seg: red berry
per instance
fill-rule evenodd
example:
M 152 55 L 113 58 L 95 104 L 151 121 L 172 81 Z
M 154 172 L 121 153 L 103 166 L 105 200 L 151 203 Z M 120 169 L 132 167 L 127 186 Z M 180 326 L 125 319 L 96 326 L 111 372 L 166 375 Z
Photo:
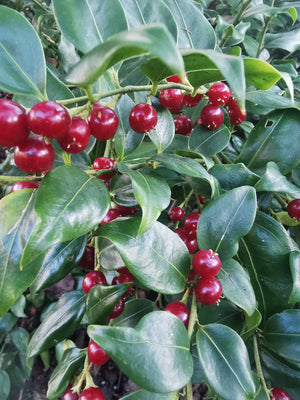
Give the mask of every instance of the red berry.
M 186 243 L 186 245 L 190 254 L 193 254 L 197 249 L 198 245 L 197 240 L 196 238 L 191 238 L 193 239 L 188 239 Z
M 211 250 L 199 250 L 193 257 L 192 264 L 193 268 L 197 274 L 203 277 L 209 277 L 217 275 L 220 272 L 221 268 L 221 261 L 219 257 L 216 253 Z
M 133 215 L 137 213 L 139 209 L 139 206 L 133 206 L 129 207 L 120 205 L 116 203 L 116 207 L 119 211 L 125 215 Z
M 234 104 L 236 105 L 232 105 L 229 109 L 228 107 L 228 113 L 230 120 L 230 124 L 233 125 L 238 125 L 242 123 L 245 119 L 247 114 L 246 115 L 246 111 L 243 112 L 240 108 L 238 104 Z
M 99 388 L 91 387 L 89 388 L 84 390 L 79 397 L 79 399 L 77 400 L 105 400 L 105 397 L 103 393 Z
M 130 112 L 129 117 L 129 123 L 132 129 L 136 132 L 141 133 L 145 133 L 150 131 L 155 128 L 157 123 L 158 119 L 157 113 L 153 106 L 145 103 L 141 103 L 134 106 Z
M 233 97 L 230 97 L 226 103 L 225 102 L 225 106 L 230 108 L 231 107 L 236 104 L 237 104 L 237 98 Z
M 178 75 L 174 75 L 172 76 L 171 76 L 165 79 L 169 82 L 180 83 L 181 83 L 181 80 L 179 76 Z
M 71 118 L 66 108 L 59 104 L 54 101 L 44 101 L 37 104 L 32 107 L 27 116 L 27 122 L 29 127 L 32 132 L 38 135 L 45 136 L 51 138 L 57 138 L 67 134 L 71 124 Z
M 101 271 L 89 271 L 91 272 L 87 273 L 83 279 L 82 286 L 83 289 L 86 294 L 96 285 L 100 284 L 105 285 L 107 285 L 107 283 L 106 279 L 104 275 Z
M 106 215 L 100 224 L 101 225 L 102 225 L 106 224 L 119 217 L 121 217 L 125 215 L 120 211 L 116 209 L 109 209 L 108 213 Z
M 222 105 L 226 103 L 230 97 L 232 93 L 232 92 L 226 84 L 222 82 L 216 82 L 209 88 L 208 93 L 208 97 L 211 104 L 216 105 Z
M 190 312 L 189 308 L 183 303 L 178 301 L 169 304 L 166 306 L 165 311 L 167 311 L 173 314 L 179 318 L 184 324 L 187 329 L 188 327 Z
M 171 221 L 176 222 L 180 221 L 183 217 L 184 216 L 184 212 L 182 208 L 180 207 L 173 207 L 169 212 L 169 217 Z
M 176 89 L 166 89 L 161 91 L 159 97 L 159 101 L 162 106 L 168 109 L 172 109 L 177 107 L 182 104 L 183 98 L 182 90 L 174 88 Z
M 113 319 L 118 317 L 123 313 L 125 306 L 125 301 L 124 297 L 123 297 L 119 299 L 115 306 L 113 310 L 109 315 L 109 319 Z
M 210 104 L 208 104 L 202 108 L 200 116 L 201 120 L 201 123 L 205 126 L 210 129 L 216 129 L 220 127 L 223 124 L 224 120 L 224 115 L 222 110 L 219 106 Z
M 27 188 L 33 189 L 38 188 L 38 187 L 40 183 L 39 181 L 23 181 L 21 182 L 16 182 L 12 187 L 11 192 L 15 192 L 24 189 L 29 189 Z
M 197 225 L 201 214 L 200 212 L 192 212 L 185 217 L 183 224 L 183 228 L 184 228 L 186 232 L 188 232 L 192 230 L 196 230 L 197 229 Z
M 89 116 L 88 120 L 90 127 L 92 135 L 97 139 L 101 141 L 105 141 L 113 137 L 118 129 L 119 121 L 118 117 L 114 110 L 108 107 L 105 107 L 98 103 L 97 106 L 95 103 L 92 111 Z
M 98 157 L 100 158 L 96 158 L 93 163 L 93 168 L 94 170 L 113 169 L 115 165 L 115 163 L 112 159 L 105 157 Z M 113 171 L 112 173 L 100 175 L 98 178 L 102 180 L 107 180 L 113 177 L 115 174 Z
M 136 277 L 131 273 L 127 267 L 123 267 L 123 268 L 117 270 L 117 271 L 119 274 L 120 275 L 128 275 L 126 276 L 130 277 L 131 281 L 137 280 L 136 279 Z
M 115 276 L 112 280 L 111 284 L 113 285 L 117 285 L 125 283 L 129 283 L 133 281 L 132 277 L 130 275 L 124 274 L 120 274 L 119 276 Z M 130 295 L 132 288 L 133 284 L 131 284 L 127 291 L 124 293 L 123 297 L 126 297 Z
M 192 232 L 187 232 L 183 227 L 179 227 L 174 231 L 181 239 L 185 244 L 190 254 L 192 254 L 197 249 L 196 230 L 190 231 Z
M 190 136 L 191 132 L 193 128 L 193 123 L 191 119 L 188 116 L 184 115 L 179 115 L 174 118 L 175 129 L 175 133 L 178 134 L 186 136 Z
M 288 393 L 282 389 L 280 388 L 274 388 L 272 391 L 272 396 L 271 400 L 292 400 Z
M 68 153 L 73 154 L 79 153 L 85 149 L 89 142 L 90 136 L 90 129 L 88 124 L 82 118 L 78 116 L 74 116 L 72 119 L 71 125 L 66 135 L 57 138 L 58 143 L 63 150 Z
M 40 139 L 39 137 L 32 136 L 27 139 L 25 143 L 15 148 L 14 157 L 15 163 L 18 168 L 22 171 L 28 173 L 33 173 L 42 172 L 50 169 L 54 161 L 55 157 L 55 153 L 53 148 L 51 144 L 46 144 L 45 141 Z
M 217 302 L 219 299 L 222 293 L 222 286 L 220 282 L 217 278 L 213 277 L 208 278 L 204 277 L 198 280 L 195 287 L 195 295 L 197 299 L 201 304 L 206 305 L 211 305 Z
M 29 129 L 27 125 L 27 118 L 25 113 L 25 109 L 17 103 L 7 99 L 0 99 L 0 146 L 11 147 L 17 146 L 23 144 L 27 140 L 29 133 Z
M 288 203 L 287 210 L 289 216 L 297 221 L 300 221 L 300 199 L 294 199 Z
M 191 96 L 190 94 L 183 96 L 183 102 L 185 106 L 189 107 L 193 107 L 197 106 L 202 99 L 203 98 L 203 94 L 196 94 L 195 96 Z
M 65 392 L 62 397 L 62 400 L 77 400 L 79 399 L 79 395 L 77 393 L 73 393 L 72 388 L 71 390 L 71 385 L 69 385 L 69 386 Z
M 183 103 L 183 99 L 182 102 L 175 107 L 171 108 L 169 108 L 169 110 L 172 114 L 176 114 L 180 112 L 182 109 L 184 104 Z
M 100 366 L 106 363 L 110 358 L 110 357 L 97 343 L 92 340 L 91 340 L 88 346 L 87 353 L 90 362 L 96 365 Z
M 204 203 L 206 199 L 204 196 L 199 195 L 198 198 L 201 203 Z
M 83 269 L 92 270 L 94 269 L 95 263 L 95 248 L 91 246 L 87 245 L 85 249 L 84 253 L 78 264 L 79 267 Z

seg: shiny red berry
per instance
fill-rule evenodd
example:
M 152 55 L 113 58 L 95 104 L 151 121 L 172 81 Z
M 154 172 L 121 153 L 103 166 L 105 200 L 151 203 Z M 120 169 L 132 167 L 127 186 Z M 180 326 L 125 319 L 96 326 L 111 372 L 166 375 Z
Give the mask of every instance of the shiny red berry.
M 179 89 L 173 88 L 175 89 L 165 89 L 160 92 L 159 97 L 159 101 L 162 106 L 168 109 L 171 109 L 177 107 L 181 104 L 182 104 L 183 99 L 183 95 L 181 90 Z
M 274 388 L 272 391 L 272 396 L 271 400 L 292 400 L 288 393 L 282 389 L 280 388 Z
M 223 124 L 224 120 L 224 114 L 222 110 L 219 106 L 210 104 L 208 104 L 202 108 L 200 115 L 201 121 L 201 123 L 205 126 L 210 129 L 216 129 L 220 127 Z
M 100 271 L 89 271 L 91 272 L 87 273 L 83 279 L 82 285 L 83 291 L 87 294 L 94 286 L 99 284 L 106 285 L 107 285 L 107 282 L 104 274 Z
M 145 103 L 140 103 L 135 105 L 130 112 L 129 117 L 129 123 L 131 127 L 135 132 L 142 133 L 150 132 L 156 126 L 158 119 L 157 113 L 153 106 Z
M 78 394 L 73 392 L 71 388 L 71 385 L 69 385 L 69 386 L 65 392 L 62 397 L 62 400 L 77 400 L 79 399 L 79 395 Z
M 190 254 L 194 253 L 195 252 L 197 248 L 196 231 L 197 230 L 195 230 L 188 232 L 182 227 L 179 227 L 174 231 L 181 239 L 185 244 Z
M 33 173 L 42 172 L 50 169 L 54 161 L 55 157 L 55 153 L 53 148 L 51 144 L 46 144 L 45 141 L 35 136 L 30 136 L 24 144 L 16 147 L 14 153 L 14 160 L 17 167 L 22 171 L 28 173 Z
M 173 75 L 165 79 L 169 82 L 180 83 L 181 83 L 181 80 L 179 76 L 177 75 Z
M 231 106 L 228 109 L 228 113 L 230 120 L 230 124 L 235 126 L 241 124 L 245 119 L 247 114 L 246 111 L 243 112 L 238 104 L 236 104 Z
M 190 312 L 189 308 L 183 303 L 178 301 L 169 304 L 166 306 L 165 311 L 167 311 L 173 314 L 179 318 L 184 324 L 187 329 L 188 327 Z
M 111 207 L 106 215 L 100 224 L 101 226 L 106 224 L 119 217 L 123 217 L 125 215 L 122 212 L 116 209 L 112 209 Z
M 115 276 L 112 280 L 111 284 L 114 285 L 118 285 L 120 284 L 133 282 L 133 280 L 131 276 L 126 274 L 120 274 L 119 276 Z M 130 295 L 132 288 L 133 284 L 131 284 L 128 289 L 124 294 L 123 297 L 126 297 Z
M 186 107 L 193 107 L 197 106 L 202 99 L 203 98 L 203 94 L 197 94 L 194 96 L 190 96 L 192 95 L 188 94 L 183 97 L 183 102 Z
M 129 270 L 127 267 L 124 267 L 119 269 L 116 271 L 120 274 L 118 275 L 128 275 L 126 276 L 130 277 L 131 281 L 134 281 L 136 278 Z
M 175 133 L 178 134 L 186 136 L 190 136 L 191 132 L 193 128 L 193 123 L 191 119 L 188 116 L 184 115 L 179 115 L 174 118 L 175 129 Z
M 206 199 L 204 196 L 198 195 L 198 198 L 201 203 L 204 203 Z
M 183 103 L 183 99 L 182 102 L 175 107 L 171 108 L 169 108 L 169 110 L 172 114 L 176 114 L 180 112 L 182 109 L 184 104 Z
M 197 229 L 197 225 L 201 214 L 200 212 L 191 212 L 193 213 L 189 213 L 185 218 L 183 224 L 183 228 L 184 228 L 186 232 L 188 232 L 192 230 L 196 230 Z
M 110 357 L 97 343 L 92 340 L 91 340 L 88 346 L 87 353 L 90 362 L 96 365 L 100 366 L 106 363 L 110 358 Z
M 72 119 L 71 125 L 66 135 L 56 138 L 61 148 L 66 152 L 72 154 L 76 154 L 84 150 L 89 143 L 90 135 L 90 129 L 88 124 L 82 118 L 78 116 L 74 116 Z
M 123 297 L 119 299 L 115 306 L 113 310 L 109 315 L 109 319 L 113 319 L 118 317 L 123 313 L 125 306 L 125 301 L 124 297 Z
M 66 135 L 71 125 L 71 118 L 66 108 L 58 103 L 54 101 L 45 101 L 36 104 L 32 107 L 27 116 L 27 122 L 29 127 L 32 132 L 38 135 L 45 136 L 49 138 L 57 138 Z
M 29 129 L 27 125 L 27 119 L 24 108 L 15 102 L 7 99 L 0 99 L 0 146 L 11 147 L 17 146 L 23 144 L 27 140 L 29 133 Z
M 216 253 L 211 250 L 200 250 L 193 256 L 192 265 L 195 272 L 199 275 L 203 277 L 209 277 L 217 275 L 220 272 L 221 268 L 221 261 L 219 257 Z
M 237 98 L 233 97 L 230 97 L 226 103 L 225 102 L 225 106 L 230 108 L 231 107 L 236 104 L 237 104 Z
M 217 302 L 219 299 L 222 293 L 222 286 L 220 282 L 217 278 L 213 277 L 208 277 L 210 278 L 203 277 L 198 280 L 195 287 L 195 294 L 196 298 L 201 304 L 206 305 L 211 305 Z
M 288 203 L 287 210 L 289 216 L 297 221 L 300 221 L 300 199 L 294 199 Z
M 182 208 L 180 207 L 173 207 L 169 212 L 169 217 L 171 221 L 176 222 L 180 221 L 183 217 L 184 216 L 184 212 Z
M 96 158 L 93 163 L 93 168 L 94 170 L 98 170 L 113 169 L 115 165 L 115 163 L 112 159 L 105 157 L 98 157 L 100 158 Z M 107 180 L 111 178 L 115 175 L 115 172 L 111 172 L 113 173 L 104 174 L 99 176 L 98 178 L 102 180 Z
M 137 213 L 139 211 L 140 207 L 138 206 L 133 206 L 129 207 L 120 205 L 116 203 L 116 207 L 119 211 L 125 215 L 133 215 Z
M 99 388 L 91 387 L 89 388 L 84 390 L 79 397 L 79 400 L 105 400 L 105 397 L 103 393 Z
M 12 187 L 11 192 L 15 192 L 24 189 L 34 189 L 38 188 L 38 187 L 40 183 L 39 181 L 23 181 L 21 182 L 16 182 Z
M 230 97 L 232 93 L 232 92 L 226 84 L 222 82 L 216 82 L 209 88 L 208 93 L 208 97 L 211 104 L 216 105 L 222 105 L 226 103 Z
M 117 115 L 115 111 L 108 107 L 103 106 L 97 102 L 94 106 L 92 111 L 89 116 L 88 120 L 92 135 L 97 139 L 101 141 L 105 141 L 112 138 L 115 134 L 118 128 L 119 124 L 119 120 Z
M 186 241 L 186 245 L 190 254 L 192 254 L 197 250 L 198 246 L 197 239 L 195 238 L 188 238 L 187 243 Z
M 95 248 L 91 246 L 87 245 L 85 249 L 84 253 L 78 264 L 79 267 L 83 269 L 92 270 L 94 269 L 95 263 Z

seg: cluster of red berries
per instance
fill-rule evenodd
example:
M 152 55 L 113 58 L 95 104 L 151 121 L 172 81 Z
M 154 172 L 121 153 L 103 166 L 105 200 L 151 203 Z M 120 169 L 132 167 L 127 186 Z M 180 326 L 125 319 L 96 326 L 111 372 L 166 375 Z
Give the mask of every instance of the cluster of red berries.
M 177 228 L 174 232 L 183 240 L 186 245 L 189 252 L 191 254 L 195 252 L 197 248 L 197 226 L 201 213 L 199 212 L 192 212 L 187 215 L 184 220 L 182 226 Z M 184 212 L 181 207 L 173 207 L 169 212 L 169 216 L 172 222 L 176 222 L 180 221 L 184 217 Z
M 79 396 L 77 393 L 72 390 L 71 386 L 69 386 L 67 390 L 65 392 L 62 398 L 62 400 L 105 400 L 105 397 L 102 391 L 98 388 L 94 387 L 90 387 L 82 391 L 82 392 Z

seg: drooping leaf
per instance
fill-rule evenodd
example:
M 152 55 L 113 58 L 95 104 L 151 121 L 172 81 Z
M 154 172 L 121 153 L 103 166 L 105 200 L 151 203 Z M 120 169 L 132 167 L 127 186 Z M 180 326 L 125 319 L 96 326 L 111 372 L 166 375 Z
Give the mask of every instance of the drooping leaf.
M 157 148 L 159 154 L 161 154 L 172 142 L 175 135 L 175 131 L 174 120 L 172 114 L 168 110 L 163 107 L 157 107 L 156 109 L 158 116 L 158 121 L 156 126 L 149 135 L 149 137 L 154 144 Z
M 117 364 L 124 373 L 134 382 L 146 390 L 161 393 L 167 393 L 178 390 L 185 386 L 192 376 L 193 368 L 192 359 L 189 348 L 190 346 L 186 329 L 179 319 L 170 313 L 162 311 L 158 311 L 146 315 L 138 324 L 135 329 L 126 327 L 114 327 L 90 325 L 88 329 L 88 335 L 104 349 Z
M 289 298 L 289 303 L 293 304 L 300 301 L 300 253 L 298 252 L 292 252 L 290 255 L 289 259 L 290 263 L 290 268 L 293 280 L 293 288 Z

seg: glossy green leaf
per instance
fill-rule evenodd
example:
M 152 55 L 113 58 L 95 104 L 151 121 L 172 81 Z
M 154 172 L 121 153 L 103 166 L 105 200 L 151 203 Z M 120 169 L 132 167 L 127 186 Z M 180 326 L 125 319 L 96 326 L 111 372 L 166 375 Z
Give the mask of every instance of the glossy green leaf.
M 251 335 L 259 326 L 262 320 L 262 317 L 260 312 L 256 309 L 254 313 L 250 316 L 246 314 L 245 315 L 245 322 L 242 330 L 240 334 L 244 341 L 246 341 Z
M 166 393 L 168 394 L 162 393 L 157 393 L 151 392 L 144 390 L 137 390 L 139 391 L 130 394 L 124 397 L 122 397 L 122 400 L 177 400 L 178 398 L 178 393 Z
M 108 69 L 121 61 L 146 54 L 152 57 L 157 57 L 162 64 L 168 69 L 168 74 L 177 74 L 184 79 L 184 67 L 182 58 L 178 50 L 172 37 L 163 25 L 159 24 L 151 24 L 138 27 L 126 32 L 122 32 L 114 35 L 85 55 L 66 77 L 67 81 L 76 85 L 85 87 L 93 84 L 97 79 L 101 75 Z M 157 77 L 150 74 L 149 78 L 154 81 L 158 81 Z
M 282 174 L 286 174 L 298 165 L 299 161 L 299 152 L 298 147 L 294 144 L 300 142 L 300 132 L 298 128 L 299 118 L 300 113 L 296 110 L 286 110 L 284 111 L 275 111 L 262 118 L 255 126 L 246 142 L 238 159 L 237 162 L 243 162 L 250 169 L 254 172 L 261 173 L 265 171 L 266 165 L 269 161 L 275 162 L 279 168 Z
M 289 52 L 290 53 L 297 51 L 300 47 L 299 40 L 300 42 L 300 29 L 296 29 L 286 32 L 280 32 L 280 34 L 267 33 L 266 35 L 264 44 L 267 49 L 283 49 Z
M 137 298 L 139 299 L 132 299 L 125 303 L 125 308 L 122 314 L 118 317 L 113 320 L 113 326 L 128 327 L 135 328 L 141 318 L 142 318 L 149 313 L 154 311 L 154 303 L 147 299 Z
M 50 101 L 51 100 L 55 101 L 57 100 L 68 99 L 74 98 L 74 95 L 72 91 L 61 81 L 57 75 L 57 73 L 56 68 L 49 64 L 46 69 L 47 75 L 47 83 L 46 87 L 47 95 Z
M 214 31 L 211 25 L 192 1 L 188 0 L 164 0 L 164 1 L 170 10 L 178 26 L 178 46 L 184 49 L 188 48 L 205 49 L 213 49 L 216 45 L 216 39 Z
M 244 61 L 245 73 L 247 82 L 257 88 L 257 89 L 264 90 L 270 89 L 281 77 L 280 71 L 278 71 L 268 63 L 258 59 L 254 58 L 245 58 Z
M 22 355 L 26 355 L 27 351 L 27 347 L 29 342 L 30 336 L 27 330 L 21 327 L 15 327 L 10 334 L 11 340 L 18 350 Z
M 19 318 L 26 318 L 27 316 L 24 311 L 26 304 L 26 299 L 24 295 L 21 295 L 18 299 L 12 306 L 11 308 L 11 312 Z
M 238 243 L 239 239 L 248 233 L 255 219 L 256 207 L 256 194 L 254 189 L 249 186 L 241 186 L 222 195 L 215 200 L 210 202 L 201 214 L 197 230 L 199 249 L 211 249 L 217 252 L 222 260 L 232 257 L 238 252 Z
M 86 310 L 89 324 L 107 324 L 109 314 L 113 311 L 114 307 L 117 302 L 126 292 L 129 288 L 131 284 L 127 282 L 126 284 L 122 284 L 110 286 L 98 285 L 95 286 L 89 291 L 86 304 Z
M 48 384 L 47 397 L 50 400 L 55 400 L 59 397 L 63 395 L 68 386 L 70 381 L 72 381 L 75 375 L 83 363 L 84 359 L 86 355 L 86 350 L 73 347 L 65 350 L 62 358 L 52 373 Z
M 138 233 L 138 235 L 144 234 L 153 224 L 159 216 L 162 210 L 164 210 L 169 205 L 171 193 L 170 189 L 166 181 L 155 173 L 152 168 L 145 168 L 138 170 L 131 170 L 126 164 L 118 163 L 118 172 L 129 175 L 132 181 L 132 187 L 134 195 L 138 203 L 141 207 L 143 215 Z
M 243 266 L 247 268 L 258 303 L 258 309 L 262 314 L 263 318 L 276 312 L 280 312 L 288 307 L 289 298 L 292 288 L 292 278 L 289 269 L 289 254 L 294 249 L 294 245 L 286 231 L 275 219 L 262 212 L 258 211 L 254 224 L 251 230 L 240 242 L 239 257 Z
M 156 126 L 149 135 L 149 137 L 154 144 L 157 148 L 159 154 L 161 154 L 172 142 L 174 138 L 175 134 L 175 129 L 174 120 L 172 115 L 166 108 L 162 107 L 157 107 L 156 109 L 158 116 L 158 121 Z
M 245 344 L 237 333 L 230 328 L 219 324 L 211 324 L 205 326 L 198 330 L 196 337 L 200 366 L 203 373 L 205 375 L 206 381 L 219 396 L 226 400 L 238 399 L 243 400 L 248 400 L 253 399 L 256 391 L 251 371 L 248 353 Z M 227 390 L 230 386 L 230 391 Z
M 221 186 L 225 190 L 230 190 L 238 187 L 247 185 L 252 186 L 259 180 L 259 176 L 248 169 L 245 165 L 241 163 L 235 164 L 229 164 L 215 165 L 211 168 L 209 172 L 216 178 L 217 178 Z
M 97 232 L 99 236 L 109 239 L 118 250 L 125 264 L 141 283 L 147 287 L 156 291 L 168 294 L 174 294 L 182 292 L 184 289 L 190 267 L 190 261 L 189 254 L 185 245 L 178 235 L 159 222 L 155 222 L 149 230 L 141 236 L 137 236 L 140 223 L 140 218 L 130 218 L 132 219 L 114 221 L 101 227 Z
M 262 176 L 259 181 L 255 184 L 255 188 L 257 192 L 264 191 L 269 192 L 273 192 L 286 193 L 296 198 L 300 198 L 300 190 L 297 186 L 292 184 L 284 175 L 282 175 L 279 169 L 275 163 L 270 161 L 267 164 L 265 173 Z
M 287 310 L 281 313 L 271 316 L 266 322 L 263 332 L 263 337 L 264 343 L 276 353 L 283 357 L 293 361 L 295 363 L 300 367 L 300 349 L 299 345 L 300 335 L 300 310 L 293 309 L 295 310 Z
M 10 392 L 11 386 L 10 378 L 8 374 L 5 370 L 0 370 L 0 398 L 3 400 L 7 400 Z
M 170 313 L 162 311 L 158 311 L 146 315 L 138 324 L 135 329 L 126 327 L 112 327 L 92 325 L 88 327 L 88 335 L 102 347 L 110 356 L 124 373 L 134 382 L 146 390 L 156 392 L 167 393 L 178 390 L 187 384 L 192 375 L 193 367 L 189 341 L 186 329 L 179 319 Z
M 252 86 L 246 93 L 246 100 L 253 103 L 257 106 L 265 107 L 269 107 L 271 110 L 276 109 L 296 108 L 299 109 L 300 107 L 300 101 L 292 101 L 290 97 L 285 97 L 284 95 L 285 93 L 274 85 L 271 89 L 265 91 L 261 90 L 255 90 Z
M 189 141 L 189 145 L 191 149 L 208 157 L 216 154 L 223 150 L 228 144 L 230 139 L 230 132 L 228 128 L 223 124 L 219 129 L 211 131 L 206 128 L 202 125 L 198 125 L 192 132 Z
M 255 310 L 256 306 L 256 300 L 255 296 L 250 280 L 248 273 L 246 272 L 238 262 L 232 259 L 229 259 L 222 262 L 222 267 L 218 277 L 222 285 L 224 295 L 228 299 L 241 308 L 246 311 L 249 316 L 253 314 Z
M 2 341 L 8 333 L 8 332 L 12 330 L 17 321 L 17 317 L 10 312 L 7 312 L 4 316 L 0 317 L 0 339 L 1 343 Z
M 82 291 L 72 291 L 66 293 L 61 296 L 55 305 L 35 331 L 28 345 L 28 357 L 33 357 L 50 348 L 59 342 L 71 336 L 79 325 L 85 311 L 85 303 L 86 297 Z
M 289 259 L 290 263 L 290 268 L 293 280 L 293 288 L 289 298 L 289 303 L 295 303 L 300 301 L 300 253 L 298 252 L 292 252 L 290 255 Z
M 35 202 L 34 207 L 39 220 L 35 227 L 25 248 L 22 260 L 22 266 L 53 245 L 79 237 L 87 233 L 101 222 L 109 209 L 110 195 L 103 181 L 90 177 L 82 171 L 72 166 L 62 166 L 50 171 L 44 178 L 36 192 Z M 72 182 L 72 185 L 66 185 L 66 182 Z
M 38 37 L 33 27 L 22 14 L 10 8 L 4 6 L 0 6 L 0 88 L 4 91 L 11 93 L 25 94 L 35 96 L 40 102 L 47 99 L 45 91 L 46 81 L 46 69 L 44 56 L 42 47 Z
M 57 21 L 62 32 L 69 41 L 82 52 L 86 53 L 104 41 L 110 36 L 114 34 L 127 29 L 127 24 L 123 9 L 118 0 L 103 0 L 99 2 L 96 0 L 53 0 L 54 11 Z M 80 29 L 78 29 L 78 21 L 80 21 Z
M 243 16 L 245 18 L 249 17 L 253 15 L 262 14 L 266 16 L 275 16 L 281 13 L 289 14 L 290 7 L 285 7 L 283 6 L 279 7 L 269 6 L 265 4 L 258 4 L 258 5 L 250 7 L 244 11 Z

